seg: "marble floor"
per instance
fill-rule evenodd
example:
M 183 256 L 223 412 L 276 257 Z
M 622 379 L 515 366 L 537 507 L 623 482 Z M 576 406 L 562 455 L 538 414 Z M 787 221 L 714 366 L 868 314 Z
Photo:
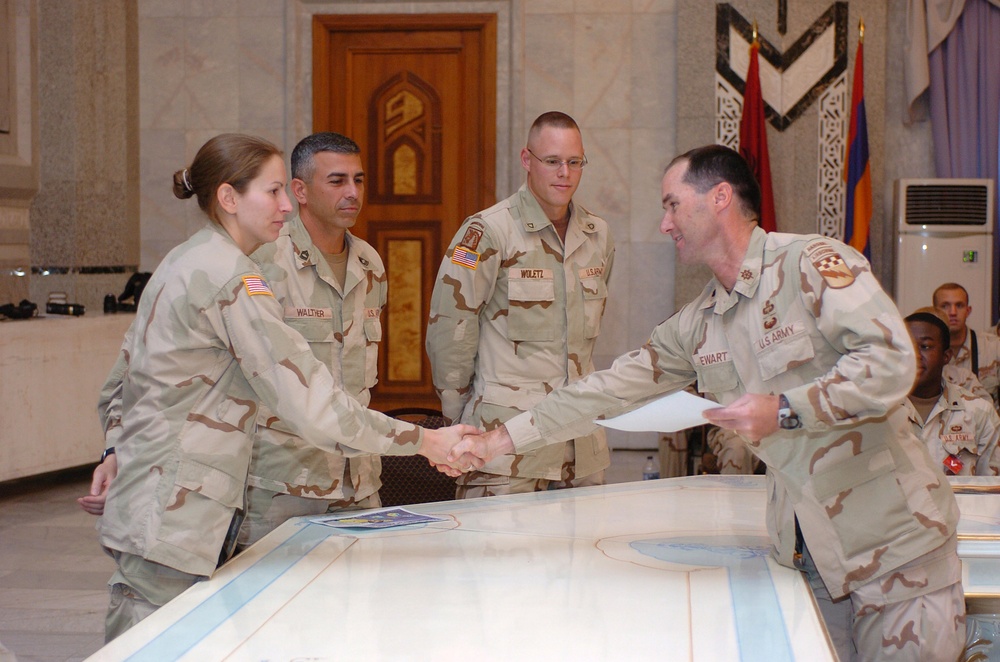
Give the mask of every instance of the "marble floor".
M 83 660 L 103 645 L 103 618 L 107 603 L 106 581 L 114 570 L 114 563 L 97 545 L 93 517 L 83 512 L 74 500 L 89 488 L 89 468 L 36 479 L 0 483 L 0 641 L 19 662 L 61 662 Z M 620 450 L 612 452 L 612 464 L 606 473 L 607 483 L 627 482 L 640 479 L 649 451 Z M 0 648 L 0 662 L 10 662 Z
M 106 583 L 114 569 L 114 562 L 102 552 L 97 543 L 94 517 L 83 512 L 74 500 L 89 488 L 89 469 L 59 474 L 36 480 L 13 481 L 0 485 L 0 642 L 15 655 L 19 662 L 59 662 L 84 659 L 103 645 L 103 618 L 107 605 Z

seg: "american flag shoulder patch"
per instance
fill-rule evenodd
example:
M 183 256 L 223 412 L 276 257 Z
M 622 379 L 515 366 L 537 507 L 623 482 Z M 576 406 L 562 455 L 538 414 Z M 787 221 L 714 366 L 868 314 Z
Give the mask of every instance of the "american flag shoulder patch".
M 268 284 L 259 276 L 243 276 L 242 279 L 247 292 L 250 296 L 259 295 L 274 296 L 274 295 Z
M 453 251 L 451 262 L 469 269 L 476 270 L 480 255 L 479 253 L 460 246 L 456 246 Z

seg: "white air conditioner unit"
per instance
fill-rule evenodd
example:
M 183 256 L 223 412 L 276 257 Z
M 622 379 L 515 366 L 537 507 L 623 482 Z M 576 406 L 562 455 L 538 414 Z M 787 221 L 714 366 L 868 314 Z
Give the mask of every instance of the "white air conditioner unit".
M 992 179 L 899 179 L 894 184 L 894 217 L 896 221 L 895 282 L 896 303 L 902 315 L 907 315 L 917 308 L 931 305 L 933 291 L 944 282 L 957 282 L 968 291 L 972 310 L 968 323 L 972 328 L 984 329 L 990 326 L 992 311 L 992 259 L 994 214 L 994 192 Z

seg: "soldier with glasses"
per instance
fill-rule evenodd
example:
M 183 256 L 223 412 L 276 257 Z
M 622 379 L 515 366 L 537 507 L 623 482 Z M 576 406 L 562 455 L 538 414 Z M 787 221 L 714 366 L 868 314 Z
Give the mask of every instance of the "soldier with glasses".
M 527 181 L 513 196 L 467 219 L 455 236 L 439 270 L 432 297 L 427 342 L 434 382 L 446 418 L 491 429 L 535 405 L 549 392 L 593 372 L 592 354 L 604 311 L 615 246 L 606 222 L 572 201 L 587 161 L 578 124 L 568 115 L 555 111 L 542 114 L 533 124 L 520 157 Z M 459 477 L 457 498 L 506 494 L 603 483 L 610 457 L 603 431 L 595 431 L 567 442 L 522 455 L 499 457 L 482 469 Z

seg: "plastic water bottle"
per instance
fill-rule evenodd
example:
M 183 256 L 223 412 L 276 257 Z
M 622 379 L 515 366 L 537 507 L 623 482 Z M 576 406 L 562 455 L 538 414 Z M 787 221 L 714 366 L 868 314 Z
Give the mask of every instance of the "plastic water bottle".
M 658 466 L 654 461 L 653 456 L 647 456 L 647 461 L 643 470 L 642 476 L 642 480 L 652 480 L 659 479 L 660 476 Z

